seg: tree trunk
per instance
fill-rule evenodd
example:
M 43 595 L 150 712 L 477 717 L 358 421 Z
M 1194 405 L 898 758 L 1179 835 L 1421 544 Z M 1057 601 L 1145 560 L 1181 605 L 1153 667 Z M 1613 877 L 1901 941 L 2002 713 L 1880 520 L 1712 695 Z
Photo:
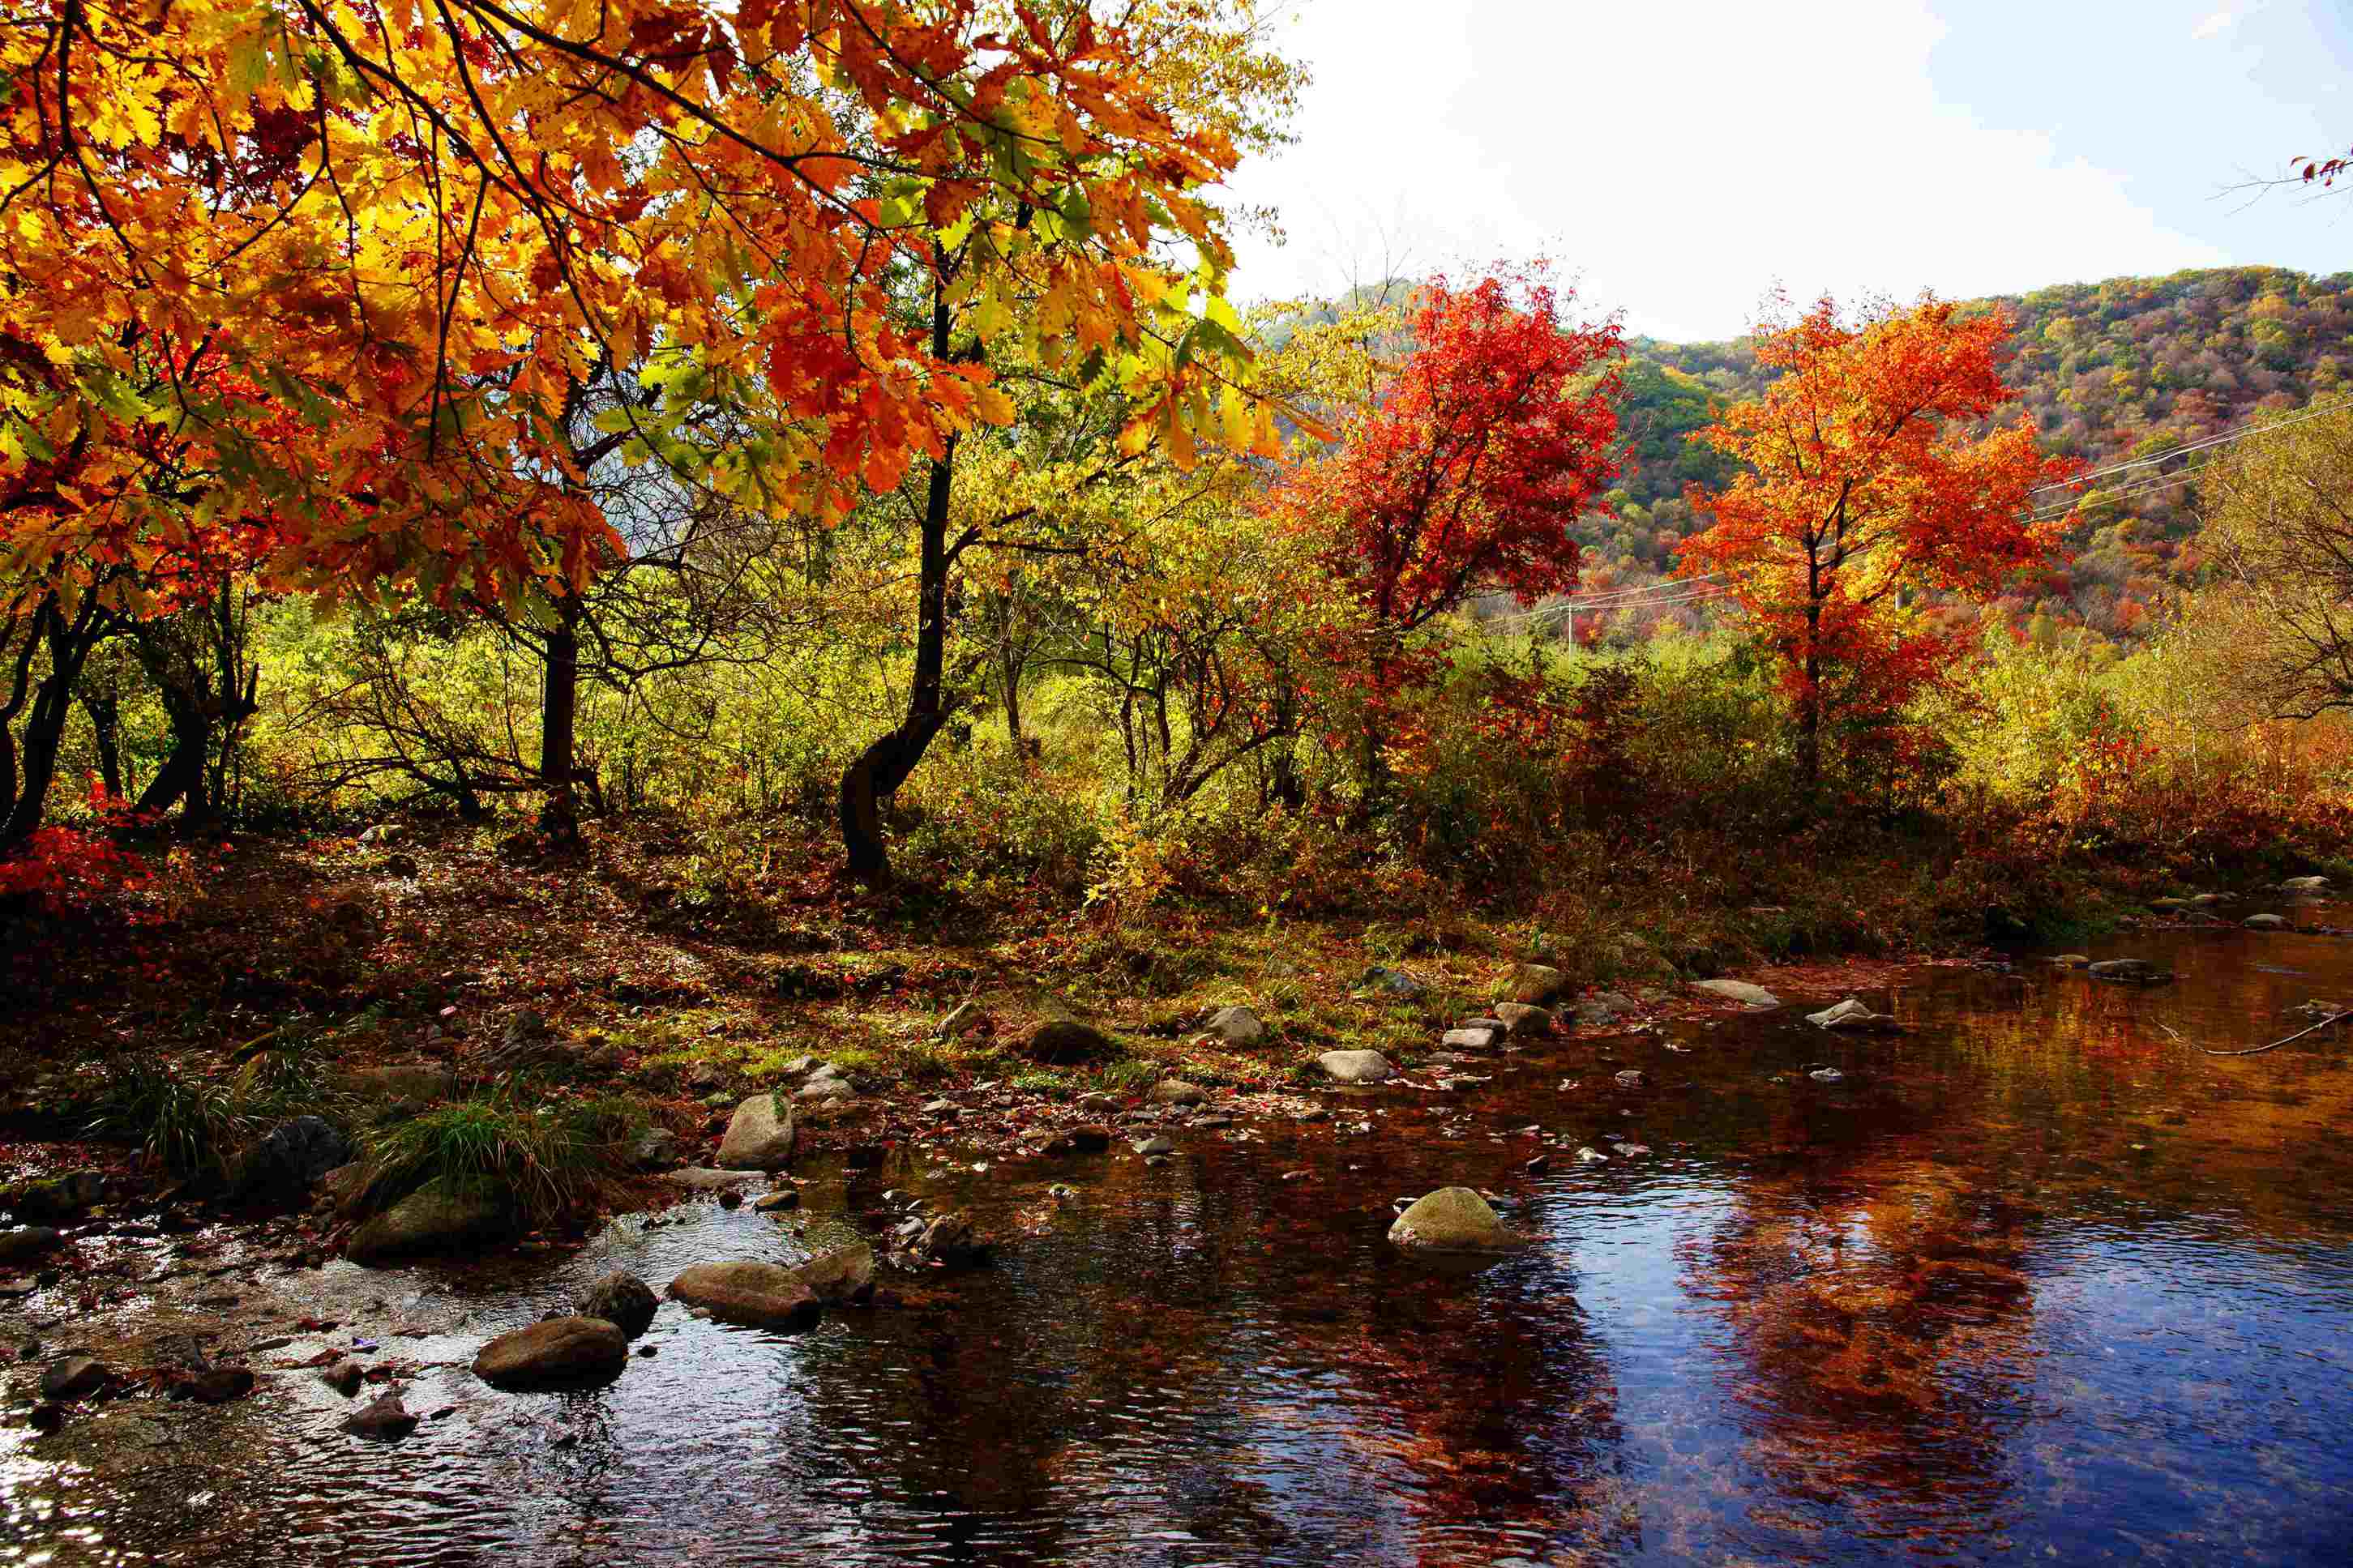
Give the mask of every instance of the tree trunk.
M 1008 742 L 1016 757 L 1025 754 L 1026 747 L 1020 704 L 1020 686 L 1023 663 L 1012 643 L 1008 615 L 1005 637 L 998 647 L 1004 714 Z
M 141 815 L 161 814 L 185 799 L 187 804 L 184 815 L 188 821 L 200 821 L 207 814 L 205 795 L 206 772 L 213 728 L 202 703 L 193 695 L 164 683 L 159 687 L 174 735 L 173 748 L 135 804 Z
M 120 801 L 124 794 L 120 760 L 119 733 L 119 701 L 112 694 L 88 693 L 82 697 L 83 706 L 90 721 L 101 785 L 110 801 Z
M 24 737 L 11 760 L 15 786 L 5 821 L 0 823 L 0 847 L 14 846 L 29 837 L 41 825 L 79 675 L 88 654 L 97 641 L 98 605 L 94 595 L 87 596 L 74 620 L 69 621 L 52 600 L 37 612 L 35 635 L 46 634 L 50 659 L 50 669 L 34 691 L 24 726 Z
M 1804 688 L 1799 705 L 1798 754 L 1800 788 L 1809 800 L 1818 793 L 1820 774 L 1820 743 L 1821 707 L 1820 679 L 1820 603 L 1818 596 L 1809 606 Z
M 839 785 L 839 822 L 849 873 L 870 888 L 888 885 L 892 873 L 880 820 L 881 808 L 907 780 L 954 710 L 944 690 L 944 653 L 947 629 L 949 563 L 947 542 L 956 436 L 946 436 L 941 456 L 930 464 L 925 504 L 920 522 L 918 638 L 907 715 L 896 728 L 871 743 L 845 771 Z M 943 279 L 934 285 L 932 329 L 934 354 L 944 361 L 950 356 L 951 319 Z
M 580 614 L 578 601 L 568 596 L 561 605 L 562 626 L 549 633 L 545 649 L 540 770 L 545 797 L 540 819 L 541 831 L 566 842 L 578 837 L 575 747 L 579 665 L 577 626 Z

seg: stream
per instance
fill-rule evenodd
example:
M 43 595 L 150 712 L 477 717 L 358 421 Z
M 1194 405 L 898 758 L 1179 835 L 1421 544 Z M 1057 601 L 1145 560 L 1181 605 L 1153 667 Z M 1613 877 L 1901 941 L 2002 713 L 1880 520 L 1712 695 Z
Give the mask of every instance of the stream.
M 159 1286 L 139 1304 L 47 1331 L 52 1347 L 187 1329 L 251 1344 L 295 1310 L 339 1323 L 252 1360 L 269 1369 L 363 1333 L 385 1355 L 423 1363 L 405 1398 L 430 1419 L 405 1442 L 370 1445 L 335 1429 L 349 1404 L 302 1371 L 275 1371 L 253 1397 L 216 1409 L 129 1400 L 54 1438 L 0 1429 L 0 1564 L 549 1565 L 825 1563 L 1419 1564 L 1968 1562 L 2345 1563 L 2353 1548 L 2353 1045 L 2327 1032 L 2259 1057 L 2205 1056 L 2286 1036 L 2314 997 L 2353 1002 L 2353 939 L 2235 931 L 2131 932 L 2090 949 L 2178 969 L 2168 987 L 2109 986 L 2025 957 L 2015 975 L 1926 966 L 1862 999 L 1903 1019 L 1902 1036 L 1825 1036 L 1801 1017 L 1830 1000 L 1499 1055 L 1482 1084 L 1327 1092 L 1333 1119 L 1180 1131 L 1164 1166 L 1113 1151 L 1039 1163 L 896 1157 L 872 1171 L 817 1167 L 790 1223 L 701 1200 L 656 1226 L 625 1215 L 580 1252 L 429 1269 L 265 1268 Z M 482 1340 L 570 1303 L 588 1280 L 623 1268 L 660 1287 L 687 1264 L 740 1257 L 781 1260 L 878 1232 L 891 1191 L 962 1205 L 1001 1243 L 991 1268 L 894 1279 L 901 1304 L 836 1311 L 796 1337 L 718 1326 L 668 1302 L 618 1381 L 589 1393 L 502 1394 L 465 1368 Z M 1480 1272 L 1432 1268 L 1388 1246 L 1393 1201 L 1451 1184 L 1488 1189 L 1528 1244 Z M 2353 910 L 2303 903 L 2294 919 L 2353 925 Z M 20 1340 L 38 1301 L 0 1313 L 0 1335 Z

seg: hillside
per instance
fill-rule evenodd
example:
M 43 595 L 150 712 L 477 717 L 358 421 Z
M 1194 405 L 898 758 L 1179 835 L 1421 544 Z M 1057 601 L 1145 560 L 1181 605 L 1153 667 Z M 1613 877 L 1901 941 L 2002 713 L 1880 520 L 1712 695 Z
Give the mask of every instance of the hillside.
M 2158 454 L 2264 415 L 2353 395 L 2353 272 L 2317 277 L 2274 268 L 2240 268 L 2059 286 L 1977 303 L 2005 308 L 2017 318 L 2011 378 L 2050 449 L 2101 465 Z M 1686 484 L 1726 478 L 1725 460 L 1686 438 L 1708 422 L 1714 401 L 1753 395 L 1761 386 L 1748 340 L 1682 345 L 1641 337 L 1630 341 L 1623 415 L 1630 443 L 1625 475 L 1609 498 L 1614 516 L 1588 520 L 1591 588 L 1640 584 L 1668 568 L 1680 540 L 1698 524 L 1682 494 Z M 2095 507 L 2069 536 L 2075 561 L 2014 604 L 2120 636 L 2139 626 L 2184 562 L 2184 544 L 2195 529 L 2189 486 L 2136 483 Z M 2163 469 L 2137 471 L 2137 482 L 2162 475 Z

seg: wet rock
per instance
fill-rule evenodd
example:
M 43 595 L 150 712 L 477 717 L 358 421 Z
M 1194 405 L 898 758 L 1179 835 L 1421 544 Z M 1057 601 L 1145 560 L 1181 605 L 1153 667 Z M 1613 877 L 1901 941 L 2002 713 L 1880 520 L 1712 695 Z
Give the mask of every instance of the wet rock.
M 1573 1014 L 1576 1024 L 1584 1027 L 1612 1027 L 1620 1021 L 1619 1012 L 1599 999 L 1590 999 L 1577 1003 Z
M 925 1224 L 908 1249 L 917 1257 L 952 1268 L 971 1268 L 987 1262 L 994 1245 L 977 1232 L 967 1215 L 959 1210 L 938 1215 Z
M 1209 1096 L 1203 1089 L 1181 1079 L 1163 1079 L 1153 1086 L 1146 1095 L 1147 1103 L 1157 1106 L 1197 1106 L 1208 1102 Z
M 752 1172 L 690 1166 L 666 1173 L 662 1178 L 667 1184 L 691 1191 L 702 1192 L 720 1192 L 738 1190 L 755 1177 Z
M 1781 1004 L 1779 998 L 1765 988 L 1749 983 L 1728 979 L 1713 979 L 1694 983 L 1694 988 L 1717 997 L 1736 1002 L 1746 1006 L 1761 1008 L 1778 1007 Z
M 1067 1134 L 1075 1149 L 1082 1152 L 1098 1152 L 1108 1149 L 1113 1135 L 1110 1127 L 1095 1124 L 1088 1124 L 1071 1128 Z
M 1076 1109 L 1082 1113 L 1096 1115 L 1107 1115 L 1116 1112 L 1119 1108 L 1119 1102 L 1114 1096 L 1100 1092 L 1090 1092 L 1080 1097 L 1075 1103 Z
M 845 1100 L 854 1098 L 856 1091 L 853 1084 L 832 1063 L 820 1064 L 794 1091 L 793 1097 L 796 1101 L 815 1105 Z
M 317 1374 L 319 1382 L 347 1398 L 355 1396 L 364 1384 L 364 1370 L 357 1363 L 346 1360 L 321 1369 Z
M 1501 1020 L 1482 1017 L 1467 1020 L 1456 1028 L 1444 1032 L 1440 1040 L 1441 1047 L 1449 1049 L 1480 1051 L 1493 1049 L 1508 1031 Z
M 1539 1154 L 1525 1162 L 1523 1168 L 1525 1173 L 1532 1175 L 1540 1175 L 1548 1172 L 1551 1167 L 1550 1156 Z
M 1247 1046 L 1258 1043 L 1265 1035 L 1265 1026 L 1254 1011 L 1246 1005 L 1234 1005 L 1222 1007 L 1212 1014 L 1203 1026 L 1203 1031 L 1231 1046 Z
M 876 1262 L 872 1249 L 862 1243 L 831 1251 L 793 1268 L 791 1271 L 823 1305 L 836 1306 L 866 1301 L 874 1290 Z
M 1651 1153 L 1649 1146 L 1635 1142 L 1619 1142 L 1612 1144 L 1613 1150 L 1621 1156 L 1630 1158 Z
M 1849 998 L 1823 1011 L 1808 1016 L 1808 1022 L 1824 1029 L 1873 1032 L 1893 1032 L 1901 1026 L 1892 1016 L 1876 1014 L 1856 999 Z
M 702 1309 L 721 1321 L 787 1332 L 801 1331 L 813 1324 L 821 1313 L 821 1304 L 813 1291 L 790 1268 L 761 1261 L 737 1261 L 698 1265 L 684 1270 L 671 1283 L 669 1293 L 677 1300 Z
M 1067 1017 L 1048 1019 L 1031 1034 L 1025 1050 L 1030 1060 L 1043 1065 L 1066 1066 L 1106 1058 L 1120 1054 L 1116 1042 L 1102 1031 L 1078 1020 Z
M 1609 1157 L 1589 1146 L 1580 1146 L 1576 1156 L 1580 1163 L 1590 1164 L 1607 1163 Z
M 1560 998 L 1567 989 L 1567 977 L 1559 970 L 1546 964 L 1524 963 L 1514 966 L 1505 979 L 1500 992 L 1504 999 L 1521 1005 L 1548 1005 Z
M 2149 961 L 2137 958 L 2126 958 L 2091 963 L 2085 972 L 2093 978 L 2121 984 L 2155 984 L 2170 981 L 2173 977 L 2170 972 L 2161 970 Z
M 2293 893 L 2318 893 L 2328 888 L 2329 880 L 2326 876 L 2311 875 L 2285 879 L 2278 886 L 2277 890 Z
M 103 1390 L 114 1375 L 111 1367 L 90 1355 L 75 1353 L 60 1357 L 44 1368 L 40 1381 L 40 1392 L 43 1398 L 59 1402 L 70 1402 L 90 1397 Z
M 718 1196 L 718 1203 L 723 1209 L 732 1211 L 741 1207 L 744 1201 L 742 1191 L 737 1188 L 729 1188 L 721 1191 Z
M 604 1320 L 617 1325 L 627 1338 L 634 1339 L 647 1331 L 658 1309 L 658 1297 L 645 1281 L 627 1271 L 614 1271 L 598 1279 L 585 1291 L 575 1307 L 580 1317 Z
M 503 1238 L 514 1233 L 514 1221 L 510 1206 L 485 1194 L 452 1193 L 435 1184 L 419 1190 L 363 1224 L 350 1237 L 344 1253 L 353 1261 L 371 1266 L 403 1258 L 449 1251 L 479 1242 Z
M 798 1209 L 802 1198 L 797 1189 L 780 1188 L 763 1196 L 754 1204 L 755 1212 L 771 1213 Z
M 472 1362 L 472 1372 L 485 1382 L 503 1389 L 528 1389 L 575 1385 L 607 1380 L 621 1372 L 628 1359 L 628 1336 L 617 1323 L 600 1317 L 568 1315 L 550 1319 L 500 1335 L 484 1345 Z
M 344 1417 L 339 1426 L 346 1433 L 372 1440 L 387 1441 L 406 1437 L 416 1429 L 419 1419 L 407 1410 L 398 1394 L 387 1392 L 368 1405 Z
M 27 1262 L 46 1255 L 58 1245 L 60 1238 L 58 1230 L 39 1226 L 0 1230 L 0 1266 Z
M 101 1202 L 106 1194 L 103 1173 L 94 1170 L 80 1170 L 46 1178 L 26 1180 L 0 1188 L 0 1205 L 25 1220 L 69 1219 Z
M 2257 913 L 2245 918 L 2242 923 L 2247 929 L 2258 931 L 2280 931 L 2287 928 L 2289 923 L 2284 918 L 2275 913 Z
M 1400 1247 L 1426 1253 L 1482 1253 L 1507 1250 L 1516 1240 L 1484 1198 L 1470 1188 L 1448 1187 L 1417 1199 L 1398 1215 L 1388 1233 L 1390 1241 Z
M 1359 980 L 1357 989 L 1400 1000 L 1417 999 L 1425 994 L 1428 989 L 1425 983 L 1409 972 L 1388 966 L 1376 965 L 1369 968 Z
M 1845 1075 L 1839 1069 L 1833 1067 L 1823 1067 L 1810 1070 L 1807 1076 L 1813 1081 L 1827 1085 L 1843 1082 Z
M 216 1405 L 233 1402 L 249 1395 L 257 1384 L 257 1376 L 251 1370 L 242 1367 L 212 1367 L 201 1370 L 179 1382 L 172 1390 L 173 1397 L 190 1400 L 206 1405 Z
M 280 1123 L 259 1141 L 238 1172 L 234 1185 L 239 1195 L 290 1204 L 301 1204 L 332 1173 L 353 1162 L 356 1152 L 345 1135 L 321 1117 L 306 1114 Z
M 792 1108 L 774 1093 L 754 1096 L 743 1101 L 733 1114 L 715 1160 L 720 1168 L 731 1170 L 776 1171 L 790 1163 L 796 1135 Z
M 1333 1050 L 1317 1058 L 1317 1064 L 1329 1078 L 1345 1084 L 1378 1084 L 1391 1076 L 1393 1069 L 1388 1059 L 1377 1050 Z
M 2048 962 L 2054 966 L 2081 970 L 2089 969 L 2093 961 L 2086 955 L 2076 953 L 2063 953 L 2052 957 Z
M 1508 1002 L 1498 1004 L 1493 1009 L 1493 1016 L 1504 1026 L 1506 1037 L 1513 1039 L 1549 1037 L 1556 1032 L 1556 1017 L 1548 1008 L 1532 1005 Z
M 676 1135 L 665 1128 L 649 1128 L 640 1135 L 632 1148 L 631 1158 L 634 1166 L 638 1171 L 651 1173 L 664 1171 L 679 1164 L 682 1156 Z
M 1648 1086 L 1649 1080 L 1646 1074 L 1640 1069 L 1630 1068 L 1620 1070 L 1613 1075 L 1613 1080 L 1619 1088 L 1626 1089 L 1639 1089 Z
M 1132 1146 L 1135 1153 L 1145 1156 L 1164 1155 L 1173 1152 L 1175 1146 L 1173 1142 L 1166 1136 L 1156 1135 L 1136 1142 Z
M 56 1432 L 63 1426 L 65 1418 L 64 1409 L 54 1401 L 44 1401 L 32 1408 L 27 1415 L 27 1424 L 35 1432 L 45 1435 Z

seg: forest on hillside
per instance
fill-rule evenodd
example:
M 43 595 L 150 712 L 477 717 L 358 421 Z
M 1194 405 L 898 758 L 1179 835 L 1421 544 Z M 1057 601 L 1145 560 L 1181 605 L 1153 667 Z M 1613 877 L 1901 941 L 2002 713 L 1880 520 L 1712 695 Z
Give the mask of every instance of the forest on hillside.
M 2032 417 L 2046 449 L 2101 468 L 2165 454 L 2268 416 L 2336 402 L 2353 389 L 2353 273 L 2317 278 L 2280 268 L 2244 267 L 2047 287 L 2023 295 L 1969 302 L 2012 318 L 2006 377 L 2018 395 L 2014 407 Z M 1681 344 L 1638 337 L 1630 341 L 1623 400 L 1628 457 L 1621 478 L 1584 527 L 1594 555 L 1587 586 L 1600 591 L 1652 582 L 1672 567 L 1680 541 L 1704 525 L 1685 500 L 1687 487 L 1720 485 L 1730 477 L 1724 458 L 1692 441 L 1723 401 L 1754 396 L 1762 385 L 1750 340 Z M 2067 519 L 2067 563 L 2003 595 L 2003 609 L 2021 624 L 2037 614 L 2113 638 L 2137 639 L 2199 572 L 2195 482 L 2178 479 L 2204 457 L 2195 453 L 2121 474 Z M 1708 620 L 1705 605 L 1669 610 L 1622 610 L 1592 620 L 1629 637 L 1665 617 L 1689 628 Z

